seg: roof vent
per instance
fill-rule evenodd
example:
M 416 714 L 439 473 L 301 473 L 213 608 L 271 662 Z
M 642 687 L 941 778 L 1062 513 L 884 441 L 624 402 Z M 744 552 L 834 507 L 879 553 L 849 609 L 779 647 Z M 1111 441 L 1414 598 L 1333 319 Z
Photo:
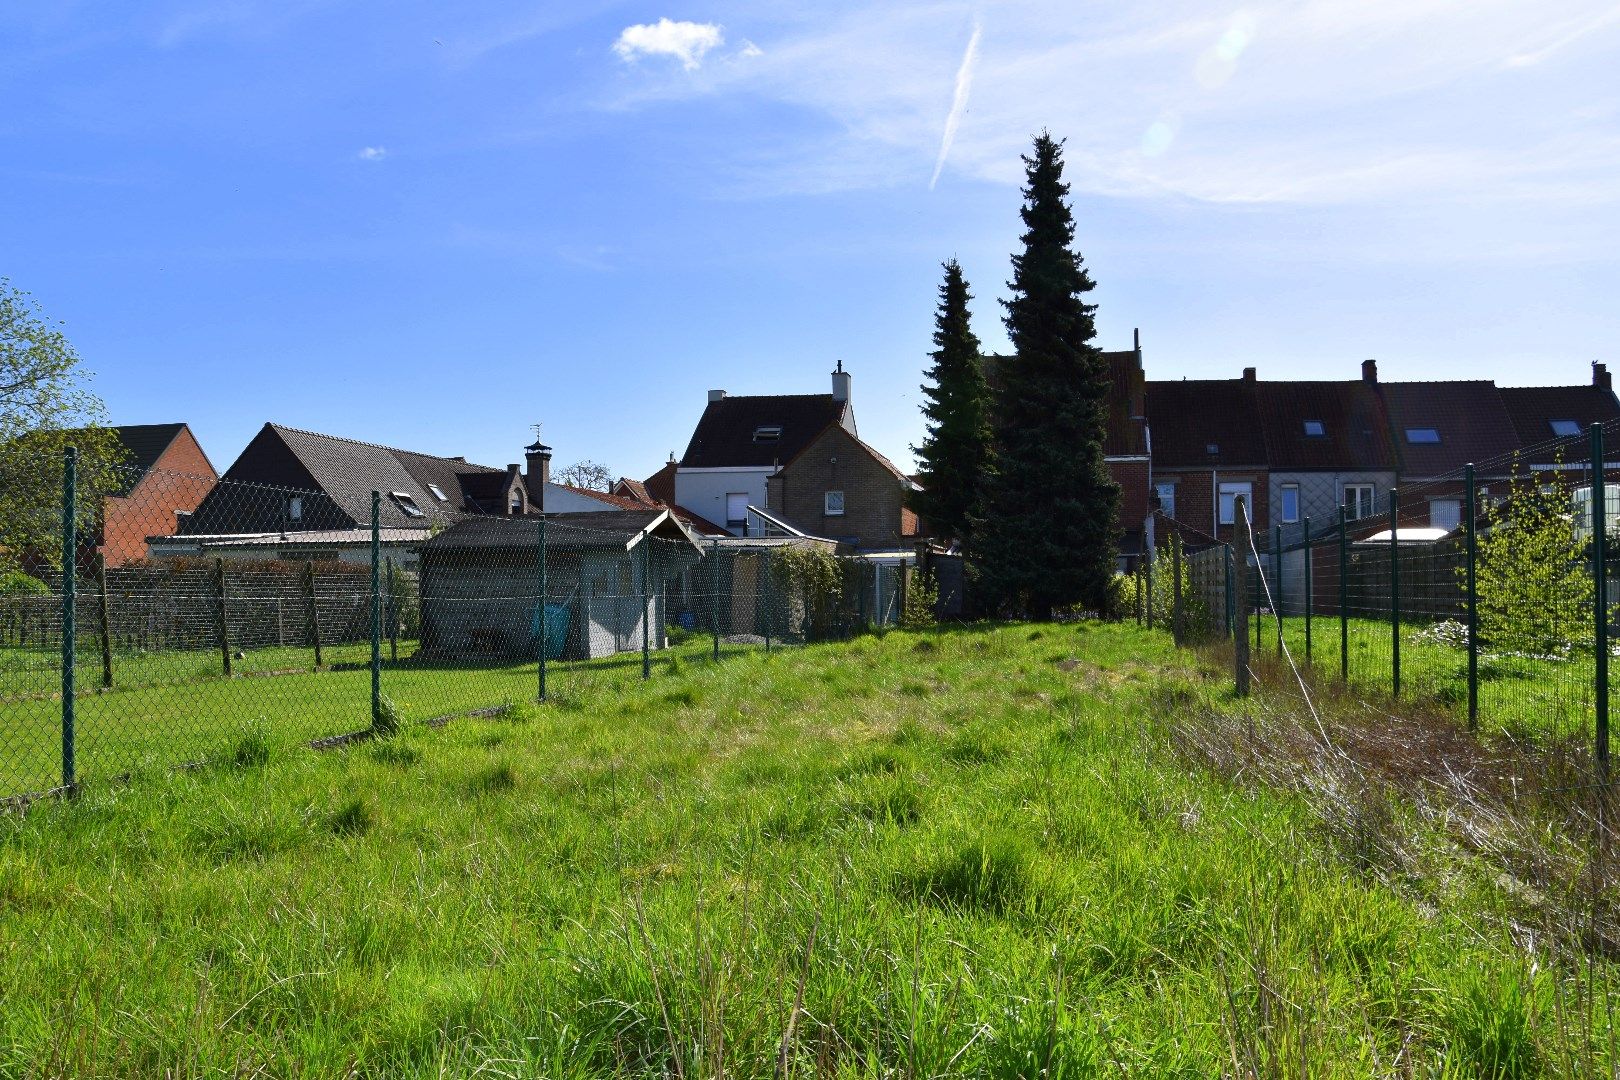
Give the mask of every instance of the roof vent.
M 708 391 L 708 401 L 712 403 L 724 400 L 728 393 L 722 389 L 712 389 Z

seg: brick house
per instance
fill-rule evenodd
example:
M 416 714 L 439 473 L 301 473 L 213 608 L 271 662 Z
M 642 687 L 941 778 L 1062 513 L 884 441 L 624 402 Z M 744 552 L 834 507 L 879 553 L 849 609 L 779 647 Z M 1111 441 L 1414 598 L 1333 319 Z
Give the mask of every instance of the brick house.
M 183 518 L 193 512 L 214 487 L 219 476 L 189 427 L 183 423 L 166 424 L 121 426 L 114 429 L 127 455 L 123 482 L 106 498 L 101 528 L 94 540 L 95 551 L 113 567 L 147 556 L 146 536 L 175 530 Z
M 1119 485 L 1120 565 L 1125 572 L 1133 569 L 1143 552 L 1148 531 L 1147 520 L 1151 510 L 1151 474 L 1146 415 L 1146 388 L 1139 331 L 1132 349 L 1103 353 L 1111 382 L 1104 441 L 1105 466 L 1112 480 Z
M 921 537 L 920 519 L 905 504 L 908 493 L 916 488 L 915 482 L 881 454 L 839 423 L 829 423 L 801 450 L 767 478 L 766 510 L 806 534 L 837 540 L 863 551 L 891 551 L 911 548 Z
M 1208 542 L 1211 537 L 1226 542 L 1235 542 L 1234 501 L 1240 494 L 1249 501 L 1251 517 L 1257 531 L 1269 526 L 1269 467 L 1255 391 L 1255 371 L 1251 368 L 1238 380 L 1146 381 L 1145 390 L 1154 502 L 1163 516 L 1188 527 L 1188 543 Z

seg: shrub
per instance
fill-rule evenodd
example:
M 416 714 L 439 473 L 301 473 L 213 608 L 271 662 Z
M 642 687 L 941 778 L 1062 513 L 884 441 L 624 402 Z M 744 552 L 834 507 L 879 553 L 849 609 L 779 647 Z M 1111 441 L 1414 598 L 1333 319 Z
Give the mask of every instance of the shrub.
M 0 596 L 29 596 L 48 595 L 50 591 L 48 586 L 39 579 L 20 571 L 12 570 L 10 571 L 0 571 Z

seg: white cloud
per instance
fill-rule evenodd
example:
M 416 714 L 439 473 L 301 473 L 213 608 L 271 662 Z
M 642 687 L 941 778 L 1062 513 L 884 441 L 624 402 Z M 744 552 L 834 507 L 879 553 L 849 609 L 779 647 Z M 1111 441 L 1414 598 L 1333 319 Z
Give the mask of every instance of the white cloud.
M 979 46 L 982 35 L 982 26 L 976 23 L 957 71 L 952 105 L 946 120 L 936 161 L 929 185 L 930 191 L 935 187 L 945 164 L 967 106 L 978 57 Z
M 680 60 L 684 68 L 690 71 L 699 67 L 705 54 L 724 43 L 722 28 L 716 24 L 674 21 L 666 17 L 653 24 L 637 24 L 624 28 L 612 48 L 625 62 L 632 62 L 642 56 L 668 56 Z
M 385 158 L 388 154 L 387 148 L 380 146 L 368 146 L 361 149 L 356 156 L 360 159 L 366 161 L 379 161 Z

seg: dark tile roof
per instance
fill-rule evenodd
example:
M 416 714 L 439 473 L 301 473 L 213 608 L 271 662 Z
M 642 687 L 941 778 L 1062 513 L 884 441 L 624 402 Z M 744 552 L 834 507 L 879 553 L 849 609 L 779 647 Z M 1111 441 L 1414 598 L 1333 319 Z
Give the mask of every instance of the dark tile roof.
M 1433 382 L 1383 382 L 1376 384 L 1389 418 L 1390 434 L 1404 478 L 1436 477 L 1459 470 L 1469 462 L 1481 463 L 1510 455 L 1520 443 L 1498 387 L 1488 380 Z M 1408 430 L 1433 428 L 1439 435 L 1439 443 L 1412 443 L 1407 436 Z
M 1620 404 L 1611 390 L 1593 385 L 1550 387 L 1501 387 L 1499 391 L 1522 449 L 1548 442 L 1556 438 L 1551 426 L 1552 420 L 1573 420 L 1584 430 L 1592 424 L 1620 418 Z
M 560 552 L 571 546 L 624 549 L 635 538 L 669 512 L 662 509 L 643 509 L 551 514 L 545 515 L 547 544 Z M 485 517 L 467 519 L 444 530 L 421 546 L 423 555 L 478 549 L 515 549 L 529 552 L 536 550 L 538 517 L 522 518 Z M 654 536 L 672 539 L 689 539 L 671 519 L 666 519 L 653 532 Z
M 1389 440 L 1389 427 L 1381 399 L 1371 384 L 1359 380 L 1346 382 L 1310 381 L 1266 381 L 1254 383 L 1255 402 L 1260 416 L 1269 467 L 1274 470 L 1338 469 L 1379 471 L 1395 469 L 1395 460 Z M 1306 422 L 1320 422 L 1321 435 L 1306 434 Z
M 745 467 L 769 466 L 790 460 L 830 423 L 847 422 L 848 403 L 835 401 L 831 394 L 800 395 L 729 396 L 707 404 L 680 464 L 684 468 Z M 763 427 L 781 427 L 780 437 L 771 442 L 756 442 L 754 432 Z
M 125 464 L 142 475 L 153 467 L 185 427 L 184 423 L 137 425 L 122 425 L 114 429 L 120 442 L 130 457 Z
M 1151 434 L 1153 462 L 1156 468 L 1263 468 L 1266 464 L 1266 447 L 1252 381 L 1224 380 L 1147 381 L 1146 404 Z
M 1102 353 L 1108 368 L 1111 385 L 1108 401 L 1104 450 L 1106 456 L 1139 456 L 1147 453 L 1142 420 L 1132 418 L 1143 416 L 1145 383 L 1139 352 L 1135 349 Z

